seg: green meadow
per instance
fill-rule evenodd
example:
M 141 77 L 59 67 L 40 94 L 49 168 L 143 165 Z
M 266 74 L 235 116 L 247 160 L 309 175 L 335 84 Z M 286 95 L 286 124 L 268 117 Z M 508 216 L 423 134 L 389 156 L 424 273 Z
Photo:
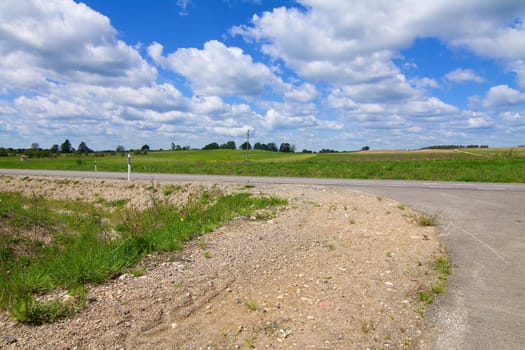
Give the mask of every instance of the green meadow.
M 132 171 L 137 172 L 195 174 L 304 177 L 354 179 L 388 179 L 415 180 L 525 183 L 525 147 L 498 149 L 465 148 L 454 150 L 394 151 L 374 151 L 331 153 L 283 153 L 260 150 L 251 150 L 247 153 L 241 150 L 151 151 L 146 154 L 132 154 Z M 127 153 L 106 154 L 96 153 L 88 155 L 59 155 L 55 158 L 32 158 L 22 163 L 16 156 L 0 157 L 0 168 L 93 171 L 96 162 L 98 171 L 127 172 Z

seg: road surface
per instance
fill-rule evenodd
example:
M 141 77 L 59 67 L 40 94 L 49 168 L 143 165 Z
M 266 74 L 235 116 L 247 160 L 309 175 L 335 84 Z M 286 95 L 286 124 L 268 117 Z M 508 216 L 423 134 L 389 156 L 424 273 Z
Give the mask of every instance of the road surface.
M 132 179 L 167 181 L 201 181 L 247 183 L 303 184 L 348 187 L 356 190 L 394 199 L 415 209 L 438 215 L 442 242 L 448 250 L 454 268 L 447 284 L 447 292 L 439 296 L 431 306 L 427 315 L 429 326 L 428 336 L 423 339 L 423 344 L 430 344 L 430 349 L 525 349 L 525 184 L 492 184 L 416 181 L 362 180 L 221 176 L 134 173 Z M 73 172 L 0 169 L 0 174 L 111 178 L 127 178 L 127 174 L 100 172 Z

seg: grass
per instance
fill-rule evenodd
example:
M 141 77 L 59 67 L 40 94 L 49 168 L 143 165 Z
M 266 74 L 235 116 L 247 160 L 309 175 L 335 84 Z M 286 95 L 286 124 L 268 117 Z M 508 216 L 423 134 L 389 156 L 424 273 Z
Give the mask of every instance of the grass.
M 423 307 L 433 302 L 435 295 L 445 292 L 445 285 L 448 278 L 451 272 L 451 268 L 449 260 L 447 256 L 437 256 L 431 264 L 431 268 L 438 273 L 438 282 L 418 292 L 418 299 Z
M 98 283 L 117 276 L 123 271 L 131 269 L 132 276 L 141 276 L 145 271 L 132 269 L 140 257 L 153 252 L 179 250 L 184 242 L 202 234 L 211 231 L 222 223 L 238 216 L 249 216 L 261 209 L 286 204 L 284 200 L 273 197 L 256 197 L 244 192 L 228 195 L 217 192 L 203 191 L 192 196 L 186 204 L 176 208 L 169 205 L 160 204 L 142 211 L 131 209 L 119 204 L 111 209 L 77 201 L 54 201 L 35 196 L 28 198 L 16 193 L 0 193 L 0 309 L 9 310 L 13 317 L 20 321 L 35 324 L 50 322 L 69 316 L 85 305 L 85 292 L 75 292 L 74 296 L 65 300 L 58 298 L 44 302 L 38 297 L 57 289 L 65 289 L 71 291 L 85 291 L 85 286 Z
M 140 277 L 146 274 L 146 270 L 142 269 L 135 269 L 128 272 L 134 277 Z
M 444 257 L 440 257 L 436 258 L 433 264 L 433 269 L 437 271 L 442 275 L 439 276 L 448 276 L 451 272 L 451 267 L 448 258 Z
M 506 182 L 525 183 L 525 148 L 509 148 L 507 149 L 474 149 L 451 151 L 374 152 L 357 152 L 310 154 L 296 153 L 284 153 L 255 150 L 249 151 L 249 160 L 245 161 L 246 153 L 242 151 L 231 150 L 189 151 L 166 151 L 150 152 L 146 155 L 133 156 L 132 165 L 135 172 L 175 173 L 194 174 L 227 175 L 272 176 L 357 179 L 382 179 L 481 182 Z M 88 156 L 70 155 L 60 155 L 55 158 L 35 158 L 22 163 L 17 156 L 0 157 L 0 168 L 16 168 L 62 170 L 79 170 L 92 171 L 96 159 L 98 171 L 127 172 L 127 154 L 104 155 L 97 154 Z
M 126 205 L 129 201 L 129 199 L 125 198 L 121 199 L 114 200 L 108 203 L 109 206 L 112 207 L 122 207 Z
M 437 222 L 437 215 L 430 215 L 422 213 L 418 213 L 413 215 L 413 220 L 417 225 L 427 227 L 435 226 Z
M 257 306 L 256 302 L 252 301 L 247 301 L 246 300 L 245 305 L 248 309 L 252 311 L 256 311 L 258 310 L 258 306 Z

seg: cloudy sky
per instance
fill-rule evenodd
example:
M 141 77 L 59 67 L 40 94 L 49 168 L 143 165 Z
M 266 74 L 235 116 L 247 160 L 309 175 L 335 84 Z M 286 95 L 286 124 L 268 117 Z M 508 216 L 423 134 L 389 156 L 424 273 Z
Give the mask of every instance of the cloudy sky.
M 487 144 L 491 146 L 513 146 L 525 144 L 525 4 L 522 0 L 401 0 L 397 1 L 325 0 L 153 0 L 149 1 L 131 0 L 1 0 L 0 8 L 0 147 L 28 147 L 35 142 L 46 148 L 70 138 L 74 148 L 83 140 L 93 149 L 138 148 L 147 143 L 152 148 L 169 148 L 172 143 L 199 148 L 211 142 L 223 143 L 233 139 L 239 146 L 249 128 L 252 142 L 289 142 L 297 148 L 351 150 L 367 145 L 374 149 L 416 148 L 439 144 Z

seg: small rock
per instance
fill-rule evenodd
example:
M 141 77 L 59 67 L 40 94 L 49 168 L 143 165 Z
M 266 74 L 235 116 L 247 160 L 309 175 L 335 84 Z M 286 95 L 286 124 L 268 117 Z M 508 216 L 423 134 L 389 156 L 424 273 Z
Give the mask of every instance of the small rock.
M 6 335 L 1 338 L 7 343 L 5 344 L 10 345 L 16 343 L 18 340 L 14 336 L 10 335 Z
M 388 281 L 384 283 L 386 284 L 385 285 L 389 286 L 393 286 L 394 284 L 392 282 Z
M 304 302 L 312 304 L 314 300 L 310 298 L 306 297 L 301 297 L 301 301 Z
M 130 275 L 126 273 L 122 274 L 121 277 L 120 275 L 118 279 L 122 281 L 123 280 L 129 277 L 130 277 Z

